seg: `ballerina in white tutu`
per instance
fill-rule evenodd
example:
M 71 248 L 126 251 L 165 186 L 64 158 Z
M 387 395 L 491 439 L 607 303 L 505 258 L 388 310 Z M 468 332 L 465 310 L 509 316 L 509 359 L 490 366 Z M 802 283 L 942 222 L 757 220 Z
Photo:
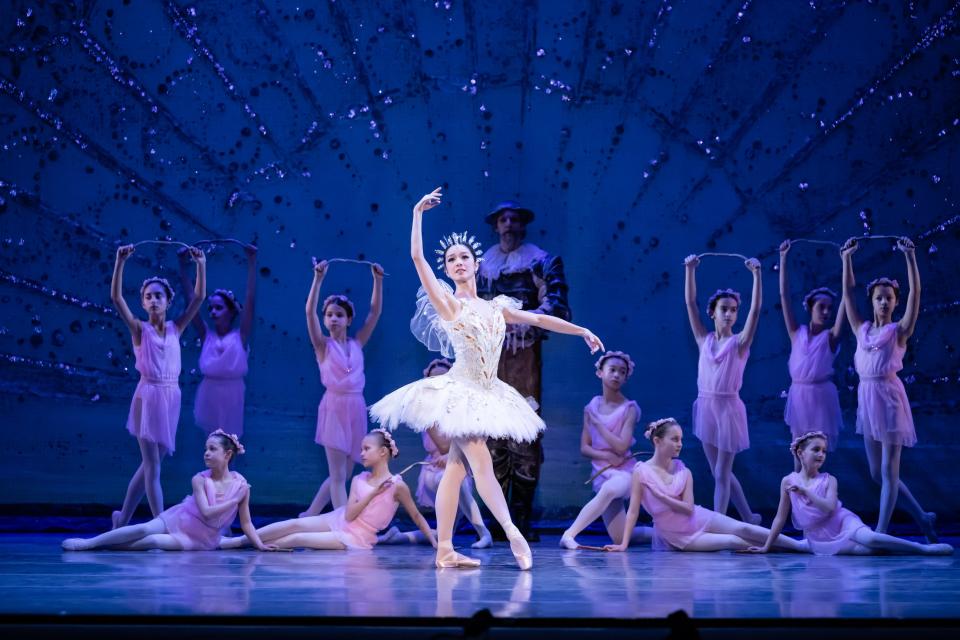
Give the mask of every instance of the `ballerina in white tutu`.
M 520 569 L 532 568 L 532 555 L 526 541 L 512 521 L 503 494 L 494 474 L 486 438 L 510 438 L 520 441 L 533 441 L 546 425 L 516 389 L 496 378 L 506 323 L 531 325 L 544 329 L 583 337 L 592 353 L 604 346 L 591 331 L 555 317 L 522 311 L 518 301 L 503 295 L 487 301 L 477 297 L 476 276 L 480 251 L 479 244 L 471 235 L 455 233 L 441 240 L 437 266 L 455 283 L 456 291 L 436 278 L 422 252 L 422 213 L 440 204 L 440 188 L 424 196 L 414 207 L 411 240 L 411 255 L 423 288 L 418 292 L 417 312 L 410 324 L 414 335 L 430 349 L 457 359 L 448 373 L 416 381 L 393 392 L 369 408 L 372 419 L 390 430 L 403 423 L 420 433 L 433 426 L 451 442 L 445 471 L 438 487 L 436 505 L 438 541 L 436 563 L 438 568 L 479 566 L 479 561 L 454 552 L 452 541 L 453 525 L 457 515 L 460 487 L 469 464 L 480 497 L 505 531 Z

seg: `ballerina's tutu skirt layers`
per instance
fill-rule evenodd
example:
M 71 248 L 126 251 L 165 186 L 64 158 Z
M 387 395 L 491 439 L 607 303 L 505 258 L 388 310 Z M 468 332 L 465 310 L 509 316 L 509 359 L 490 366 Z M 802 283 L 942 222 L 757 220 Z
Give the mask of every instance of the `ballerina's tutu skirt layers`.
M 427 334 L 434 345 L 443 344 L 440 348 L 444 355 L 457 357 L 453 367 L 445 374 L 419 380 L 394 391 L 370 407 L 370 418 L 389 429 L 394 429 L 402 423 L 419 432 L 436 425 L 440 433 L 450 438 L 504 438 L 531 443 L 545 427 L 544 422 L 517 391 L 496 376 L 505 331 L 504 308 L 520 309 L 520 302 L 505 296 L 498 296 L 489 302 L 478 299 L 463 300 L 459 315 L 454 320 L 445 321 L 437 317 L 428 322 Z M 430 346 L 414 326 L 417 319 L 416 315 L 410 326 L 418 338 Z

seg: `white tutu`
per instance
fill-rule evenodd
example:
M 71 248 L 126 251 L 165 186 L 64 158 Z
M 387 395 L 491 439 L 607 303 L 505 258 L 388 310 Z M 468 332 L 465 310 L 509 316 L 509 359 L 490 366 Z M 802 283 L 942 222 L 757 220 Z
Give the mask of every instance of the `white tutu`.
M 421 294 L 421 304 L 411 326 L 415 335 L 429 347 L 437 349 L 440 341 L 453 349 L 457 359 L 449 373 L 419 380 L 404 386 L 389 394 L 369 408 L 371 418 L 386 428 L 393 430 L 402 423 L 419 432 L 436 425 L 440 433 L 450 438 L 505 438 L 530 443 L 545 429 L 545 424 L 528 403 L 515 389 L 497 378 L 497 369 L 505 331 L 504 308 L 520 309 L 520 302 L 501 295 L 489 302 L 478 299 L 461 300 L 461 310 L 457 318 L 449 322 L 438 318 L 431 305 L 424 305 Z M 421 316 L 430 318 L 423 323 L 428 329 L 420 332 L 414 328 Z M 450 341 L 436 340 L 441 334 Z M 426 335 L 434 336 L 431 340 L 424 340 Z

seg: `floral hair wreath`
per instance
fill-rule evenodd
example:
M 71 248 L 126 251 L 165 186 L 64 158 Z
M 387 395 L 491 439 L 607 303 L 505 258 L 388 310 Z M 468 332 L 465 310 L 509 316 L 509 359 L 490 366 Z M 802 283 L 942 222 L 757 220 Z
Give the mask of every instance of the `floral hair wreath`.
M 222 297 L 234 310 L 235 312 L 239 313 L 243 308 L 241 303 L 237 299 L 232 290 L 222 289 L 217 289 L 208 297 L 218 296 Z
M 741 297 L 740 293 L 730 288 L 718 289 L 708 298 L 708 310 L 719 298 L 729 297 L 735 299 L 738 305 L 741 303 Z
M 803 304 L 807 309 L 811 308 L 814 300 L 817 296 L 824 295 L 828 296 L 835 300 L 839 298 L 838 294 L 832 290 L 826 287 L 818 287 L 807 293 L 803 300 Z
M 160 284 L 164 289 L 168 297 L 168 302 L 172 302 L 175 296 L 175 292 L 167 279 L 157 276 L 153 276 L 143 281 L 140 290 L 140 297 L 142 298 L 147 287 L 151 284 Z
M 658 428 L 666 424 L 675 424 L 679 425 L 679 423 L 674 417 L 666 417 L 649 423 L 644 432 L 644 437 L 649 440 L 652 440 L 653 434 Z
M 889 286 L 893 288 L 899 297 L 900 286 L 898 280 L 885 277 L 879 277 L 869 282 L 866 287 L 868 294 L 872 293 L 873 289 L 878 286 Z
M 381 427 L 372 429 L 370 433 L 380 433 L 386 442 L 391 452 L 391 456 L 395 458 L 399 456 L 399 451 L 395 441 L 391 433 L 387 430 Z
M 426 367 L 423 371 L 423 376 L 428 377 L 431 372 L 435 367 L 440 366 L 446 367 L 448 370 L 452 368 L 452 362 L 446 358 L 436 358 L 431 361 Z
M 225 437 L 231 441 L 234 445 L 237 451 L 237 455 L 243 455 L 245 452 L 245 448 L 240 442 L 238 436 L 234 434 L 225 432 L 225 431 L 219 428 L 211 433 L 210 432 L 210 436 L 221 436 Z
M 635 364 L 629 355 L 621 351 L 607 351 L 595 362 L 595 367 L 598 372 L 601 370 L 605 361 L 611 358 L 618 358 L 627 363 L 627 374 L 628 378 L 632 375 L 635 369 Z
M 348 308 L 351 317 L 355 315 L 354 306 L 347 296 L 340 294 L 333 294 L 325 298 L 323 302 L 322 309 L 324 312 L 329 305 L 334 303 L 341 307 Z
M 803 434 L 794 439 L 789 446 L 792 455 L 797 456 L 801 447 L 806 441 L 817 438 L 823 439 L 825 442 L 829 442 L 827 435 L 821 431 L 812 431 Z
M 461 233 L 455 232 L 449 235 L 442 237 L 439 242 L 441 249 L 435 249 L 437 256 L 436 261 L 438 270 L 443 272 L 444 266 L 444 258 L 447 250 L 451 247 L 457 245 L 461 245 L 468 246 L 473 252 L 476 257 L 476 262 L 481 262 L 483 253 L 480 242 L 473 235 L 469 235 L 467 231 Z

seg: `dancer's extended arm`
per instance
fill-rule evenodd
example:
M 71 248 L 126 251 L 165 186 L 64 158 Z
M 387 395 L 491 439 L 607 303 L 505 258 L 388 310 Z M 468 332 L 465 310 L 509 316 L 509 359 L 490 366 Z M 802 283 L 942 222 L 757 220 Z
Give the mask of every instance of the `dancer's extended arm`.
M 439 205 L 442 197 L 441 189 L 439 187 L 432 192 L 423 196 L 413 209 L 411 236 L 411 257 L 421 283 L 438 315 L 444 320 L 450 321 L 456 318 L 460 309 L 460 303 L 453 296 L 444 290 L 423 253 L 422 228 L 422 217 L 424 212 Z
M 503 307 L 504 320 L 509 324 L 524 324 L 534 326 L 554 332 L 570 335 L 576 335 L 583 338 L 592 353 L 604 349 L 602 341 L 588 329 L 553 316 Z
M 788 274 L 788 262 L 787 258 L 791 245 L 790 240 L 784 240 L 779 247 L 779 274 L 780 296 L 781 307 L 786 329 L 791 340 L 792 341 L 798 328 L 793 309 Z
M 852 238 L 848 239 L 841 250 L 841 255 L 843 271 L 842 280 L 843 303 L 845 307 L 847 317 L 855 335 L 857 334 L 863 321 L 858 310 L 855 295 L 855 288 L 856 284 L 852 261 L 852 256 L 858 248 L 857 241 Z
M 253 328 L 253 322 L 255 309 L 256 275 L 257 247 L 251 244 L 243 246 L 247 259 L 247 274 L 244 307 L 241 315 L 239 329 L 242 342 L 245 346 L 248 342 Z
M 905 345 L 907 341 L 914 331 L 919 313 L 921 288 L 920 277 L 916 259 L 914 242 L 907 238 L 901 238 L 896 245 L 904 254 L 907 266 L 909 290 L 904 314 L 900 320 L 897 327 L 898 337 L 901 345 Z
M 201 249 L 192 246 L 190 250 L 190 255 L 196 264 L 196 282 L 194 287 L 193 296 L 189 301 L 184 312 L 175 322 L 178 332 L 182 334 L 188 325 L 198 313 L 206 297 L 206 268 L 205 255 Z
M 135 250 L 134 245 L 125 245 L 118 248 L 111 284 L 111 299 L 121 318 L 127 326 L 132 336 L 134 345 L 140 346 L 142 326 L 139 320 L 133 315 L 124 298 L 122 288 L 124 263 Z
M 753 276 L 753 280 L 750 309 L 747 315 L 744 327 L 739 336 L 739 347 L 741 351 L 748 349 L 751 345 L 756 333 L 758 327 L 762 302 L 761 266 L 759 261 L 754 258 L 750 258 L 745 262 L 745 266 L 750 270 Z
M 379 264 L 373 264 L 371 267 L 373 282 L 369 313 L 364 324 L 356 335 L 356 339 L 361 346 L 365 346 L 377 325 L 382 311 L 382 289 L 384 270 Z
M 634 472 L 632 477 L 631 490 L 629 505 L 624 523 L 624 530 L 621 544 L 604 545 L 604 550 L 621 552 L 627 549 L 637 521 L 639 517 L 639 513 L 645 487 L 639 474 Z
M 780 534 L 791 511 L 791 504 L 787 488 L 790 482 L 788 475 L 782 479 L 780 487 L 780 497 L 777 512 L 770 528 L 770 532 L 765 543 L 761 546 L 753 546 L 748 549 L 749 552 L 756 553 L 768 553 L 771 549 L 774 542 Z
M 685 260 L 685 283 L 684 294 L 689 323 L 698 346 L 702 344 L 708 334 L 706 327 L 704 326 L 700 317 L 697 302 L 696 269 L 699 265 L 699 258 L 695 255 L 690 255 Z
M 437 546 L 437 542 L 433 532 L 424 518 L 417 508 L 412 498 L 409 488 L 405 483 L 402 482 L 397 485 L 395 495 L 397 500 L 420 530 L 426 537 L 435 549 Z

